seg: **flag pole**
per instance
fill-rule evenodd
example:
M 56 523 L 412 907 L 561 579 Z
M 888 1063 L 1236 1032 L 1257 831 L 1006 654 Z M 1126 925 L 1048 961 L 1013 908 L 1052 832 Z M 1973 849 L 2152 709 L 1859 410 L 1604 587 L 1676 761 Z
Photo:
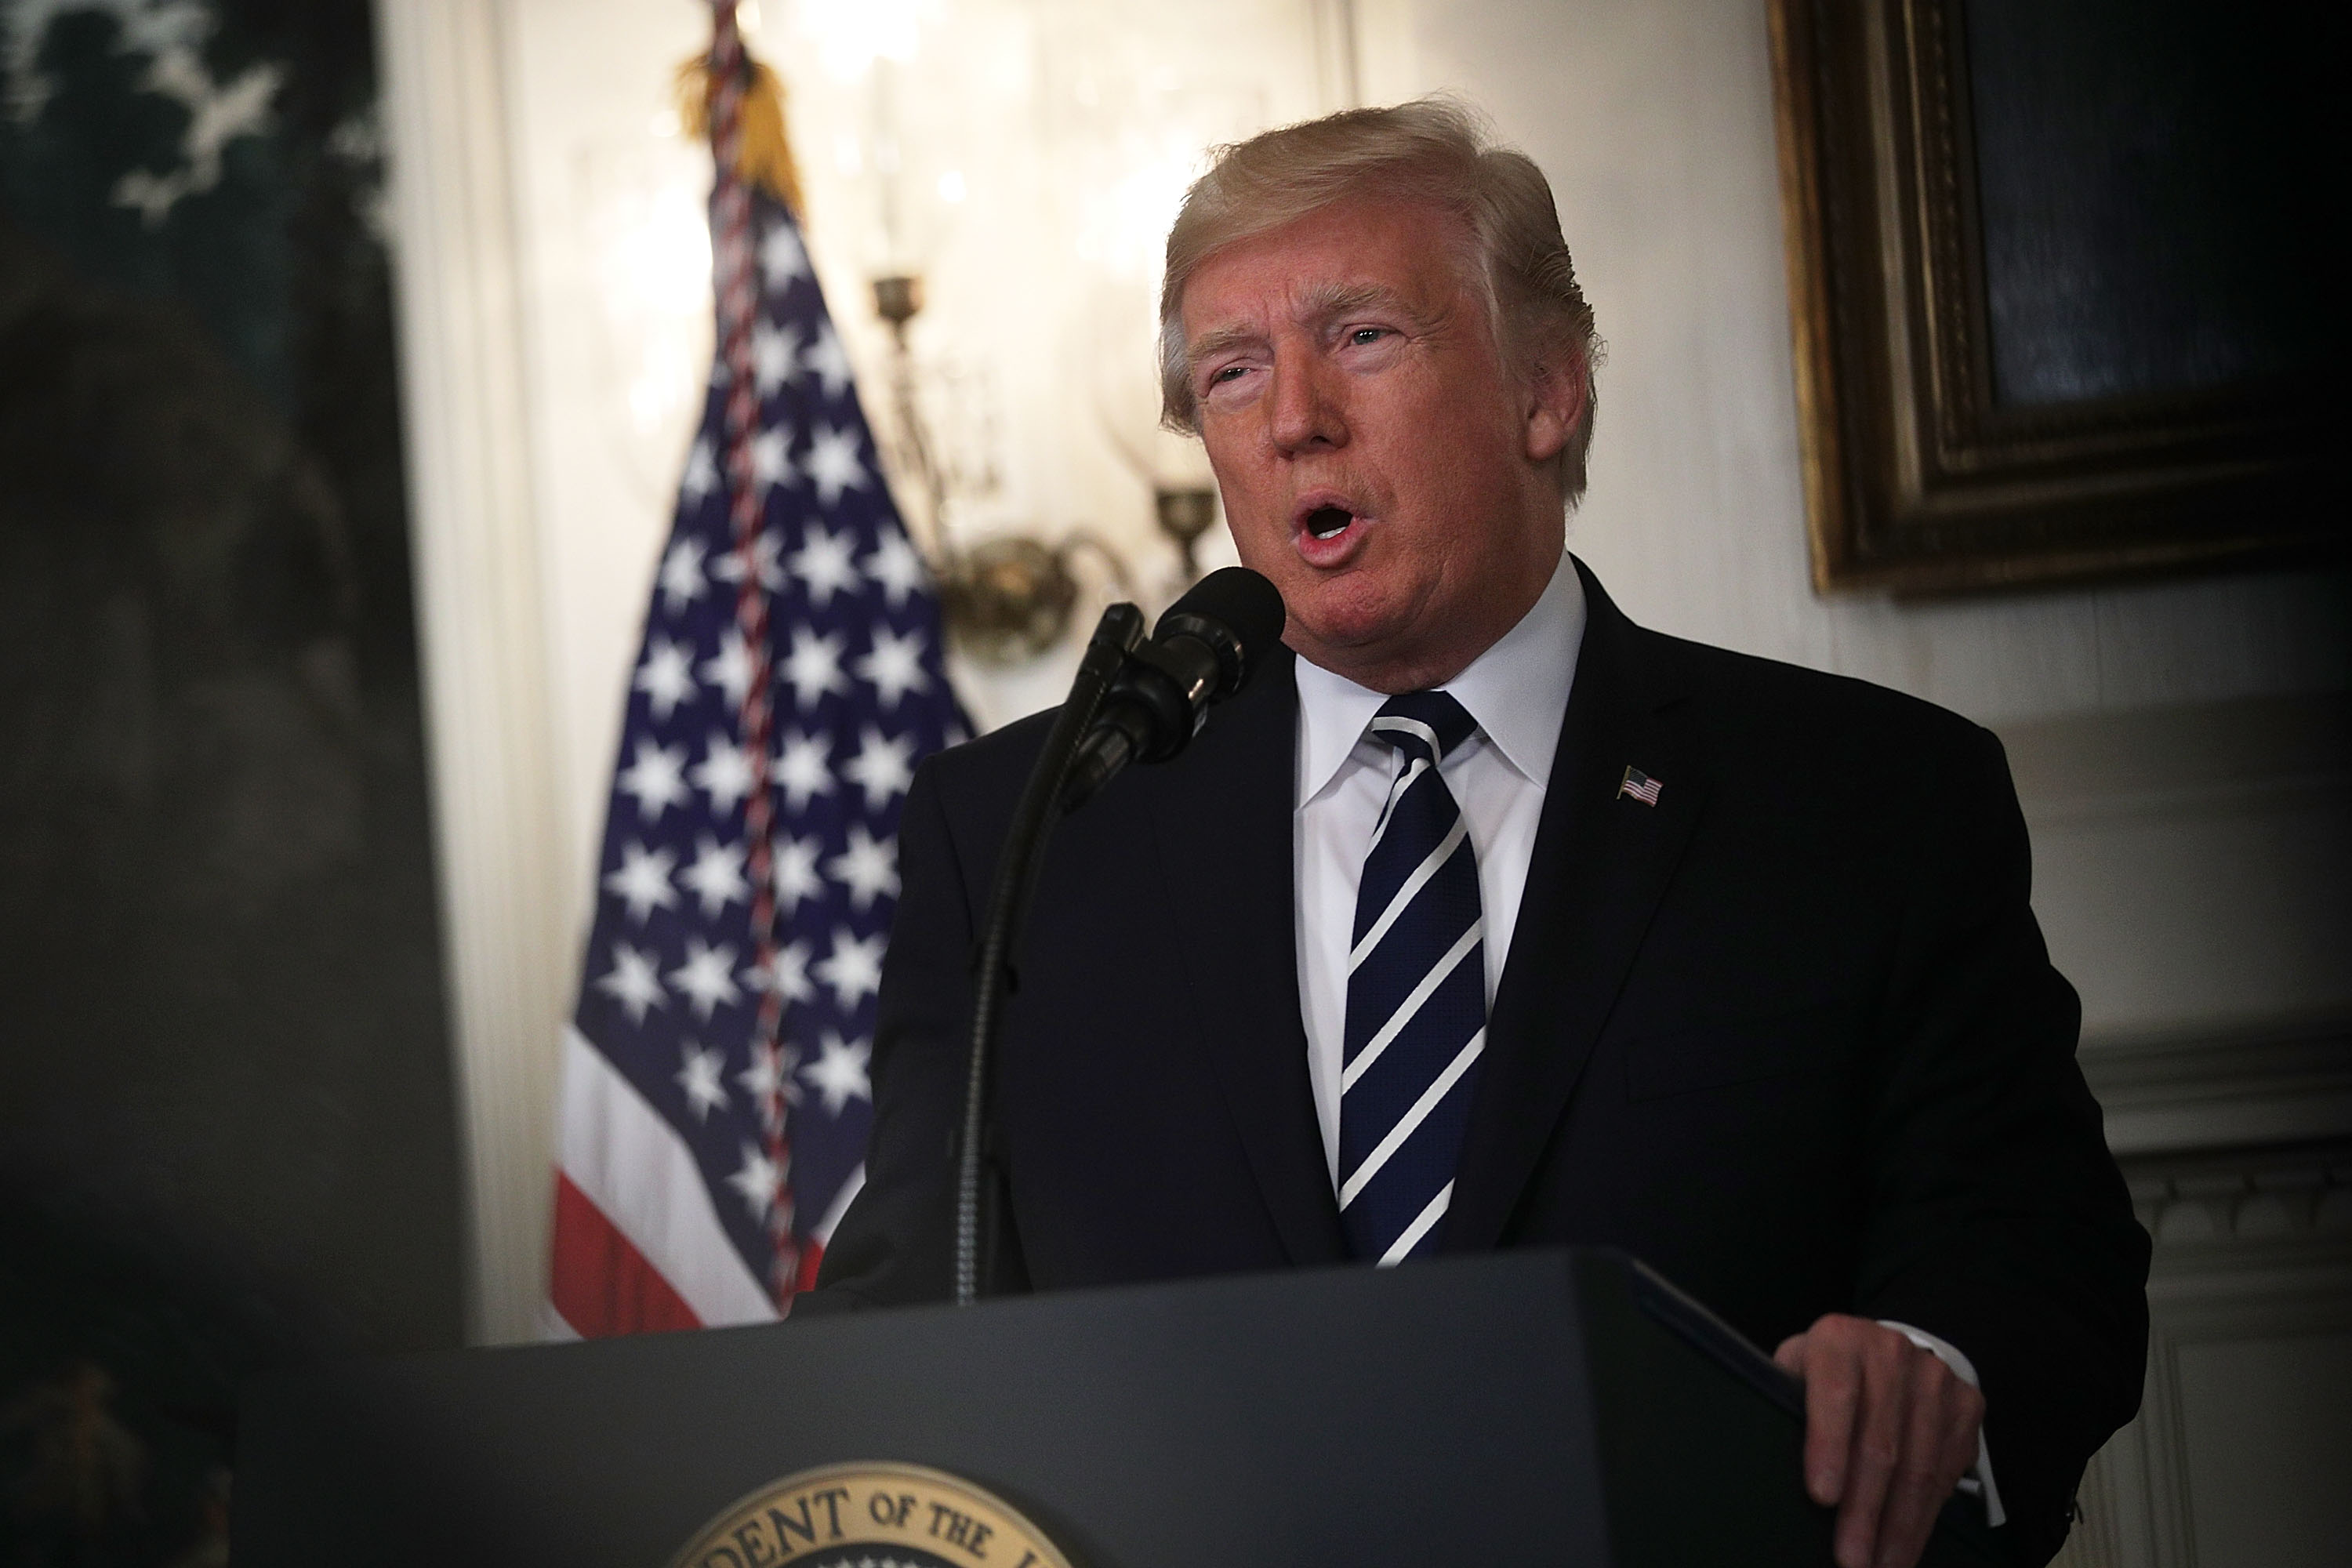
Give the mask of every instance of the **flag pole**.
M 709 78 L 709 133 L 715 164 L 715 280 L 726 388 L 722 460 L 739 578 L 734 621 L 746 649 L 768 647 L 769 601 L 756 556 L 764 510 L 752 452 L 760 409 L 752 360 L 752 331 L 757 307 L 750 187 L 741 165 L 746 94 L 753 72 L 740 33 L 736 0 L 716 0 Z M 738 721 L 750 768 L 745 827 L 751 932 L 756 972 L 773 974 L 777 945 L 770 783 L 772 733 L 772 660 L 752 657 Z M 781 1182 L 767 1226 L 774 1251 L 769 1286 L 780 1311 L 786 1311 L 800 1282 L 791 1152 L 782 1070 L 769 1073 L 761 1112 L 768 1157 Z M 771 984 L 760 991 L 751 1048 L 753 1062 L 776 1062 L 784 1000 L 782 986 Z

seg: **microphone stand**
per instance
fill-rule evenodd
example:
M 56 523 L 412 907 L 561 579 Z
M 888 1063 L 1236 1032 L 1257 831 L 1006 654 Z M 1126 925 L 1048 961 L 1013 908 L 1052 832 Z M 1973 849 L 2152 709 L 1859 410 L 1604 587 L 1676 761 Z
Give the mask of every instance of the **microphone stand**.
M 1017 984 L 1013 955 L 1034 894 L 1045 843 L 1065 812 L 1060 806 L 1066 778 L 1112 680 L 1144 635 L 1143 615 L 1133 604 L 1118 603 L 1106 609 L 1087 644 L 1068 697 L 1061 708 L 1029 777 L 1005 838 L 990 899 L 987 920 L 974 956 L 976 977 L 960 1144 L 955 1225 L 955 1303 L 964 1307 L 977 1300 L 982 1272 L 981 1205 L 989 1081 L 1005 1001 Z

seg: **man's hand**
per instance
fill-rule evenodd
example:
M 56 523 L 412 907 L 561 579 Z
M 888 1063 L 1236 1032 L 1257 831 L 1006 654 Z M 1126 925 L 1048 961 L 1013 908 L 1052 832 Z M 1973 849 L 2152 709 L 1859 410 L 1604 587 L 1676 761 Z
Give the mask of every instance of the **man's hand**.
M 1807 1423 L 1804 1465 L 1808 1491 L 1820 1505 L 1837 1507 L 1834 1555 L 1841 1568 L 1914 1568 L 1943 1502 L 1976 1460 L 1984 1405 L 1979 1393 L 1897 1331 L 1864 1319 L 1832 1313 L 1779 1345 L 1774 1361 L 1806 1384 Z

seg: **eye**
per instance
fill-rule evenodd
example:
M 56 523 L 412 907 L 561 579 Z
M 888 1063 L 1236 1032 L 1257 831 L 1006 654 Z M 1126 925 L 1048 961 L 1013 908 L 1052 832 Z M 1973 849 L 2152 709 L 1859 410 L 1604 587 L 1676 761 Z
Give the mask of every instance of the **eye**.
M 1239 364 L 1232 364 L 1221 367 L 1213 374 L 1210 379 L 1213 385 L 1236 379 L 1245 372 L 1246 367 Z
M 1364 326 L 1349 330 L 1346 340 L 1352 345 L 1361 346 L 1374 342 L 1390 334 L 1390 329 L 1372 326 Z

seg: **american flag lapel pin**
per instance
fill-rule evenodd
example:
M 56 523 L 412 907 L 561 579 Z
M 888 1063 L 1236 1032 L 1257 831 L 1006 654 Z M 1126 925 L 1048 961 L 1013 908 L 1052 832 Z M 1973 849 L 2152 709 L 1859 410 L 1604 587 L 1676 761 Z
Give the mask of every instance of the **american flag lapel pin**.
M 1652 777 L 1629 765 L 1625 770 L 1617 797 L 1630 796 L 1647 805 L 1654 806 L 1657 805 L 1663 782 Z

